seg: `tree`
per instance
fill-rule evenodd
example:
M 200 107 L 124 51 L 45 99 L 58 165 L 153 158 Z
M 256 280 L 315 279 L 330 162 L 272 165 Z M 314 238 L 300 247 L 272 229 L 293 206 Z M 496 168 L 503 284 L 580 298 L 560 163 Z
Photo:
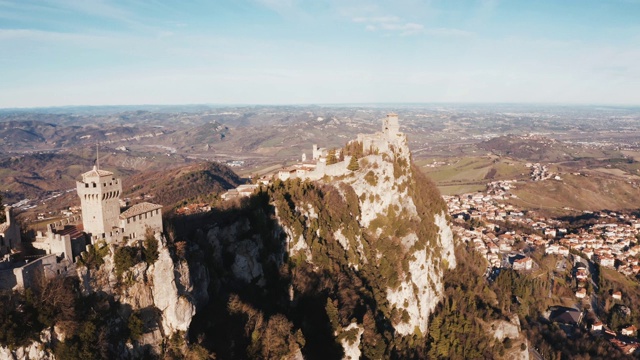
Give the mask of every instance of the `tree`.
M 145 261 L 149 264 L 152 264 L 156 262 L 159 256 L 158 247 L 158 242 L 153 232 L 148 227 L 145 237 L 143 253 Z
M 354 156 L 352 156 L 347 168 L 351 171 L 357 171 L 359 168 L 359 163 L 357 158 L 354 154 Z
M 337 163 L 338 159 L 337 160 L 335 149 L 330 149 L 332 150 L 329 150 L 326 160 L 326 164 L 329 165 Z

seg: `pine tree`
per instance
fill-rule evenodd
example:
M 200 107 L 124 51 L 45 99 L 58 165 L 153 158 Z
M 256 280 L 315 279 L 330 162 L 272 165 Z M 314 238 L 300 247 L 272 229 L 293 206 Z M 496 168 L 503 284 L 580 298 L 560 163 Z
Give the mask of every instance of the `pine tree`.
M 329 151 L 326 159 L 326 164 L 328 165 L 335 164 L 338 160 L 335 154 L 335 149 L 333 149 Z
M 351 171 L 355 171 L 359 170 L 359 163 L 357 157 L 354 155 L 352 156 L 347 168 Z

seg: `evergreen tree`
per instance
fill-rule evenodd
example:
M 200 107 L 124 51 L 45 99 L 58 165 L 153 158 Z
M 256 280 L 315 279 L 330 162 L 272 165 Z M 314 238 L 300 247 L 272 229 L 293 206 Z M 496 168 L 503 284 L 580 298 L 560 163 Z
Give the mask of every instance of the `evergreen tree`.
M 329 150 L 326 160 L 326 164 L 329 165 L 337 163 L 338 160 L 335 153 L 335 149 L 330 149 L 332 150 Z
M 352 156 L 347 168 L 351 171 L 357 171 L 359 168 L 359 163 L 357 158 L 354 154 L 354 156 Z

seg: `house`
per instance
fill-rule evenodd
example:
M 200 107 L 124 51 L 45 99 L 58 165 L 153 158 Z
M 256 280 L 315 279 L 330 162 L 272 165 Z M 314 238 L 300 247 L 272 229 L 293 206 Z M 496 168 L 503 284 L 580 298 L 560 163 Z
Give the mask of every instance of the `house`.
M 601 266 L 609 268 L 614 268 L 615 266 L 615 259 L 613 256 L 609 255 L 604 255 L 598 258 Z
M 622 295 L 621 291 L 615 291 L 614 293 L 613 291 L 612 298 L 615 300 L 620 300 L 622 299 Z
M 533 262 L 532 258 L 528 257 L 524 257 L 513 262 L 513 270 L 521 271 L 522 270 L 526 271 L 527 270 L 531 270 L 533 266 Z
M 591 325 L 591 330 L 594 331 L 602 331 L 603 329 L 603 323 L 601 321 L 597 321 Z
M 589 248 L 585 248 L 582 252 L 590 261 L 594 253 L 593 249 Z
M 637 330 L 637 328 L 633 325 L 631 325 L 621 330 L 621 334 L 624 336 L 634 336 Z
M 512 249 L 511 245 L 509 245 L 509 243 L 505 241 L 500 241 L 499 246 L 499 250 L 502 252 L 510 252 Z
M 488 248 L 490 253 L 495 253 L 493 254 L 499 253 L 500 249 L 496 244 L 492 242 L 488 242 L 487 246 Z
M 567 247 L 561 246 L 560 246 L 558 250 L 558 254 L 565 256 L 568 256 L 569 254 L 569 249 Z
M 580 288 L 577 292 L 576 290 L 575 296 L 580 299 L 586 298 L 587 292 L 585 288 Z
M 570 325 L 576 325 L 581 323 L 583 315 L 581 311 L 571 308 L 556 306 L 557 307 L 552 307 L 550 316 L 550 320 L 554 322 Z
M 545 249 L 545 253 L 548 254 L 557 254 L 559 250 L 559 245 L 555 244 L 549 244 Z

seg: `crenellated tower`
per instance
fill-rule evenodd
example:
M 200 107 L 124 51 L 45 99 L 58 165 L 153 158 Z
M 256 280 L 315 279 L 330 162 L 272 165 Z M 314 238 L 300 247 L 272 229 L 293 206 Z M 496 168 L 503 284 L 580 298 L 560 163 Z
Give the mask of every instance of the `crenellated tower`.
M 394 138 L 399 132 L 399 124 L 398 115 L 394 113 L 389 113 L 383 121 L 382 132 L 389 138 Z
M 77 181 L 77 193 L 81 200 L 82 216 L 84 231 L 96 236 L 111 232 L 114 227 L 117 228 L 119 223 L 120 209 L 120 205 L 119 198 L 122 191 L 122 185 L 120 179 L 116 178 L 112 172 L 101 170 L 95 165 L 92 170 L 82 174 L 82 181 Z

